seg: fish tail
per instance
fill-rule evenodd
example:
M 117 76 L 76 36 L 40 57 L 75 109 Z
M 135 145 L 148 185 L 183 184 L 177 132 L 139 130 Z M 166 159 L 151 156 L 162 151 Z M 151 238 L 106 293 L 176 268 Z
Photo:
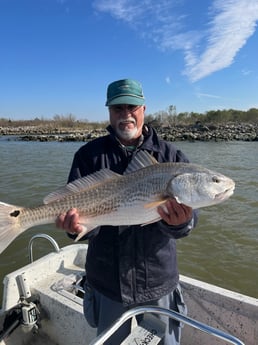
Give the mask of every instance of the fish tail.
M 2 253 L 15 238 L 21 233 L 25 230 L 20 224 L 19 217 L 20 212 L 23 208 L 12 205 L 0 202 L 0 253 Z

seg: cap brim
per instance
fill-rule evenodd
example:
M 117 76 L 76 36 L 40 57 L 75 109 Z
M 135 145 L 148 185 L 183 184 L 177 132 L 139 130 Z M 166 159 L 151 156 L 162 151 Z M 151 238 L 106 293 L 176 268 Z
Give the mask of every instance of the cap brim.
M 145 104 L 145 100 L 144 98 L 129 96 L 119 96 L 121 97 L 117 97 L 111 100 L 106 102 L 106 106 L 114 105 L 119 104 L 124 104 L 139 105 L 143 105 Z

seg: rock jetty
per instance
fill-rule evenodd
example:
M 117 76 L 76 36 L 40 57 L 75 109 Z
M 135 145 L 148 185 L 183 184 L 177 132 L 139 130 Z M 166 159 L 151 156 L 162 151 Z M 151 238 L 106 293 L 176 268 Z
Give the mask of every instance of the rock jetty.
M 171 141 L 251 141 L 258 141 L 258 124 L 250 123 L 235 123 L 212 125 L 203 125 L 198 122 L 193 125 L 180 125 L 156 127 L 156 129 L 159 135 L 166 140 Z M 107 134 L 106 129 L 96 129 L 92 130 L 73 128 L 53 128 L 33 126 L 24 126 L 22 127 L 0 127 L 0 137 L 5 137 L 9 140 L 30 141 L 34 141 L 47 142 L 51 141 L 64 142 L 74 142 L 79 141 L 86 142 L 103 135 Z
M 169 128 L 169 127 L 162 128 L 159 132 L 159 135 L 166 140 L 171 141 L 217 141 L 258 141 L 258 124 L 250 124 L 248 123 L 242 124 L 209 125 L 208 126 L 198 123 L 193 126 L 177 126 Z

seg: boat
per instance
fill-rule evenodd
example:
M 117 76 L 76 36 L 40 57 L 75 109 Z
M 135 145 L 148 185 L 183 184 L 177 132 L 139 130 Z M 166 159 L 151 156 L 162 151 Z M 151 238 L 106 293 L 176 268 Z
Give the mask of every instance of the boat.
M 137 307 L 129 310 L 124 314 L 105 332 L 97 336 L 96 330 L 88 325 L 83 314 L 83 292 L 82 282 L 85 275 L 85 261 L 88 245 L 79 243 L 70 245 L 60 248 L 53 238 L 45 234 L 37 234 L 31 238 L 28 247 L 30 263 L 4 276 L 3 302 L 0 311 L 0 345 L 98 345 L 102 344 L 128 319 L 132 320 L 131 334 L 123 341 L 122 345 L 137 344 L 158 344 L 162 338 L 164 331 L 163 323 L 154 315 L 159 314 L 176 319 L 183 324 L 182 345 L 196 344 L 201 345 L 237 344 L 258 345 L 258 300 L 254 298 L 194 279 L 181 275 L 180 280 L 185 300 L 188 307 L 188 315 L 185 316 L 174 311 L 152 306 Z M 35 242 L 39 237 L 51 242 L 54 250 L 48 254 L 34 261 L 33 257 Z M 144 314 L 143 320 L 138 324 L 135 317 L 140 314 Z

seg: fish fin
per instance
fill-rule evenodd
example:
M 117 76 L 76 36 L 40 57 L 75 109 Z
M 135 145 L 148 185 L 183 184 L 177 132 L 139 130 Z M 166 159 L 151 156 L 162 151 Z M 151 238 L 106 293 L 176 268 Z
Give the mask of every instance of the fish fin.
M 108 169 L 103 169 L 94 173 L 78 179 L 57 190 L 53 192 L 52 192 L 44 198 L 44 204 L 48 204 L 59 200 L 70 195 L 86 190 L 89 188 L 109 179 L 120 177 L 121 175 L 118 174 Z
M 88 226 L 88 227 L 85 225 L 81 224 L 81 225 L 83 228 L 82 232 L 79 233 L 75 239 L 75 242 L 79 241 L 82 238 L 88 233 L 95 228 L 96 228 L 96 225 L 92 226 Z
M 155 164 L 159 164 L 155 158 L 150 154 L 146 151 L 139 151 L 134 157 L 123 174 L 124 175 L 126 175 L 145 167 L 150 166 Z
M 162 198 L 164 199 L 160 199 L 146 204 L 144 206 L 145 209 L 151 208 L 155 208 L 159 206 L 164 204 L 168 199 L 169 198 Z
M 19 217 L 18 217 L 22 208 L 17 206 L 12 205 L 0 202 L 0 253 L 4 251 L 13 240 L 21 233 L 26 229 L 22 228 L 20 225 L 19 221 Z
M 182 203 L 178 196 L 176 196 L 174 195 L 173 197 L 179 205 L 180 204 Z

